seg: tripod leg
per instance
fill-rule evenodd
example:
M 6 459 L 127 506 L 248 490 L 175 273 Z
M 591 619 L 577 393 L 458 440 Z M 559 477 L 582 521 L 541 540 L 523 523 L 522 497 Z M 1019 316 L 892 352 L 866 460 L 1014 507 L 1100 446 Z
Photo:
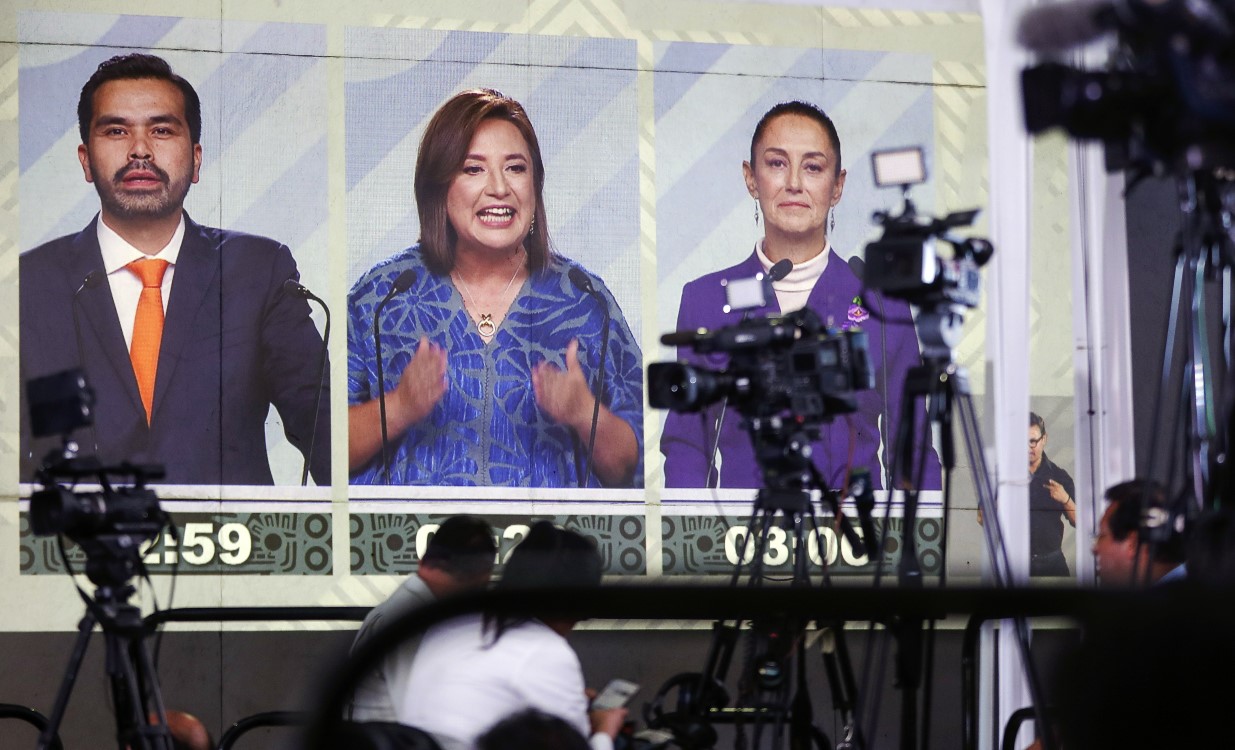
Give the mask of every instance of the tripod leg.
M 104 632 L 107 643 L 108 674 L 110 679 L 117 724 L 117 733 L 120 750 L 174 750 L 153 666 L 139 630 L 130 629 L 123 632 Z M 150 725 L 151 707 L 158 721 L 157 725 Z
M 168 725 L 166 708 L 163 699 L 156 669 L 145 639 L 141 637 L 130 648 L 130 654 L 136 666 L 142 691 L 144 719 L 153 715 L 157 717 L 158 725 L 162 728 L 168 750 L 172 750 L 173 744 Z M 156 741 L 155 747 L 159 747 Z
M 985 518 L 983 527 L 998 587 L 1007 587 L 1011 585 L 1010 566 L 1006 548 L 1003 543 L 1000 521 L 996 513 L 991 476 L 985 461 L 978 423 L 970 394 L 966 392 L 956 394 L 956 401 L 960 410 L 962 430 L 971 465 L 973 479 L 978 495 L 979 506 L 983 511 Z M 1017 617 L 1012 620 L 1016 634 L 1016 640 L 1023 671 L 1034 707 L 1036 720 L 1045 750 L 1057 750 L 1054 734 L 1047 722 L 1044 710 L 1043 692 L 1037 670 L 1031 658 L 1029 628 L 1025 617 Z
M 117 727 L 117 737 L 120 750 L 152 750 L 142 729 L 146 722 L 146 717 L 141 715 L 141 702 L 135 674 L 129 658 L 128 645 L 121 636 L 105 631 L 107 671 L 111 687 Z
M 1168 324 L 1163 348 L 1161 373 L 1157 389 L 1150 433 L 1149 468 L 1149 476 L 1156 476 L 1156 469 L 1158 458 L 1158 440 L 1160 433 L 1159 429 L 1165 395 L 1168 391 L 1174 368 L 1177 332 L 1176 328 L 1180 312 L 1180 303 L 1183 297 L 1186 262 L 1182 246 L 1177 244 L 1176 248 L 1177 258 L 1172 287 L 1171 301 L 1168 310 Z
M 843 722 L 842 738 L 852 748 L 865 748 L 866 744 L 858 719 L 860 713 L 858 705 L 859 697 L 842 621 L 835 622 L 820 623 L 822 638 L 821 654 L 827 679 L 832 692 L 834 708 L 840 711 Z
M 40 735 L 37 746 L 38 750 L 46 750 L 59 746 L 58 730 L 63 718 L 75 682 L 94 627 L 97 621 L 93 613 L 89 609 L 79 622 L 77 638 L 46 727 Z

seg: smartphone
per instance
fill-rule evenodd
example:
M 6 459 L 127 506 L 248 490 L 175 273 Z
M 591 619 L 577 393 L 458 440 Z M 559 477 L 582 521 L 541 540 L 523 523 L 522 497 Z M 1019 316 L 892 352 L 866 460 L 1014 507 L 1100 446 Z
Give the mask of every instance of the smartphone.
M 591 710 L 607 710 L 625 706 L 629 701 L 640 689 L 640 685 L 623 679 L 612 679 L 591 703 Z

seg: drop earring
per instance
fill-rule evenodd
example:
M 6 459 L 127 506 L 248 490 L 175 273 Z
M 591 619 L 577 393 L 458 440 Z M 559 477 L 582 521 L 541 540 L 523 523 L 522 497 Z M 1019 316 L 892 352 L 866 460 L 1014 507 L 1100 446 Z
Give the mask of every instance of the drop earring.
M 527 234 L 528 237 L 531 237 L 535 235 L 535 228 L 536 228 L 534 215 L 530 224 L 529 230 Z
M 754 221 L 756 226 L 759 226 L 760 222 L 760 215 L 759 204 L 756 199 L 754 207 Z
M 829 215 L 830 219 L 829 224 L 829 233 L 833 233 L 835 229 L 835 212 L 833 208 L 829 210 Z

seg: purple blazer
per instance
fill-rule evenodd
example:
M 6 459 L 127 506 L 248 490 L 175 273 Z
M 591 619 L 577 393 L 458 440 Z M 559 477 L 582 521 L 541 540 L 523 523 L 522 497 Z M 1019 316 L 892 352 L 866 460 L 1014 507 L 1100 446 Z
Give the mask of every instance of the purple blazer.
M 836 417 L 821 429 L 821 439 L 813 444 L 813 459 L 832 489 L 841 489 L 847 466 L 870 468 L 875 487 L 882 490 L 881 449 L 881 418 L 887 443 L 893 442 L 906 371 L 922 362 L 909 304 L 863 288 L 854 271 L 832 250 L 827 265 L 806 304 L 818 313 L 826 326 L 841 330 L 858 327 L 867 332 L 877 388 L 857 393 L 858 411 Z M 707 487 L 709 455 L 715 438 L 715 423 L 720 408 L 717 403 L 700 414 L 669 413 L 661 440 L 667 488 Z M 724 313 L 725 295 L 721 280 L 749 278 L 764 270 L 754 252 L 740 264 L 702 276 L 684 285 L 676 330 L 711 329 L 739 323 L 741 312 Z M 728 408 L 719 440 L 720 488 L 757 488 L 764 484 L 746 431 L 741 428 L 741 415 Z M 727 366 L 727 354 L 699 355 L 687 348 L 678 348 L 678 359 L 717 370 Z M 929 446 L 921 489 L 937 490 L 941 487 L 939 462 L 934 450 Z M 773 315 L 781 313 L 775 296 L 765 308 L 754 314 Z M 926 418 L 925 405 L 919 399 L 916 426 L 919 431 Z

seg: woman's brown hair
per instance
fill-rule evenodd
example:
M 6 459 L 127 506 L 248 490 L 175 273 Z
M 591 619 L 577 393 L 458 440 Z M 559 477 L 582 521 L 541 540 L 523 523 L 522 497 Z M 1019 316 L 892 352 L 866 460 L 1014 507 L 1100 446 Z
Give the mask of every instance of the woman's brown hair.
M 520 103 L 493 89 L 472 89 L 456 94 L 439 108 L 430 121 L 421 140 L 414 177 L 414 188 L 421 230 L 419 239 L 425 263 L 434 274 L 443 275 L 450 273 L 455 261 L 457 235 L 449 221 L 446 204 L 449 187 L 461 169 L 476 131 L 483 121 L 494 119 L 510 122 L 518 129 L 528 146 L 532 163 L 536 202 L 532 229 L 522 243 L 527 253 L 529 272 L 537 273 L 547 266 L 551 253 L 543 196 L 544 170 L 538 139 L 524 108 Z

